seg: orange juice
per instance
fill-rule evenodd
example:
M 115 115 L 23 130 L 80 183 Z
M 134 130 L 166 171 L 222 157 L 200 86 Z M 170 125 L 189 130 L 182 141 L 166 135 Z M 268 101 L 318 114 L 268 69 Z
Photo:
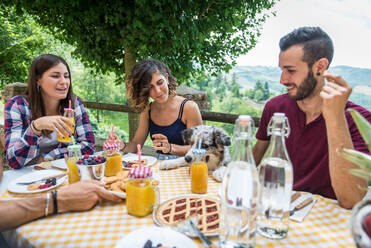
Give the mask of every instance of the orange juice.
M 207 192 L 208 180 L 208 168 L 207 164 L 203 161 L 198 161 L 200 162 L 193 162 L 191 165 L 191 189 L 193 193 L 203 194 Z
M 69 184 L 72 184 L 77 182 L 81 180 L 80 179 L 79 172 L 77 167 L 76 162 L 78 159 L 77 157 L 71 157 L 67 159 L 68 175 Z
M 152 212 L 156 202 L 156 193 L 154 188 L 151 184 L 151 179 L 135 179 L 128 182 L 126 186 L 126 199 L 127 209 L 128 213 L 135 216 L 140 217 L 146 216 Z
M 64 133 L 62 132 L 64 136 L 64 138 L 58 135 L 57 138 L 58 141 L 61 142 L 65 142 L 67 143 L 72 142 L 72 137 L 73 136 L 69 137 Z M 71 126 L 70 124 L 66 123 L 69 127 L 71 129 L 72 133 L 74 133 L 75 127 L 75 125 Z M 69 118 L 74 125 L 75 123 L 75 119 L 73 118 Z
M 119 172 L 123 170 L 122 165 L 122 157 L 120 153 L 118 152 L 116 152 L 111 155 L 106 155 L 107 159 L 106 165 L 105 168 L 105 176 L 109 177 L 110 176 L 114 176 Z

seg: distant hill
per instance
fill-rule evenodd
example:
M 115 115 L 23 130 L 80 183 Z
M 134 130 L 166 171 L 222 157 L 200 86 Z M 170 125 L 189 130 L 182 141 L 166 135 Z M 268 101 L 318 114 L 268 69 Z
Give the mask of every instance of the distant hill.
M 367 108 L 371 110 L 371 69 L 367 69 L 347 66 L 333 66 L 335 67 L 330 67 L 330 71 L 336 74 L 340 75 L 352 86 L 353 90 L 350 100 Z M 235 66 L 229 73 L 227 77 L 231 77 L 232 73 L 236 73 L 237 78 L 237 82 L 244 88 L 253 88 L 257 79 L 263 82 L 268 82 L 270 89 L 280 93 L 284 88 L 279 82 L 281 73 L 281 69 L 277 66 L 278 67 L 260 66 Z

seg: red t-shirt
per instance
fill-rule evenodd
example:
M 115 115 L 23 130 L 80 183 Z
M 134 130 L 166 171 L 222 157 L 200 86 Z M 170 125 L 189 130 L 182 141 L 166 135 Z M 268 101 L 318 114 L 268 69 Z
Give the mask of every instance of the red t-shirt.
M 295 100 L 290 99 L 287 93 L 276 97 L 268 101 L 265 106 L 260 122 L 259 128 L 256 134 L 256 138 L 260 140 L 268 140 L 271 138 L 267 134 L 267 127 L 272 115 L 276 112 L 280 112 L 285 113 L 289 121 L 291 131 L 288 138 L 286 138 L 286 145 L 289 156 L 293 166 L 294 178 L 293 190 L 305 191 L 331 198 L 336 199 L 334 191 L 331 185 L 328 161 L 328 146 L 325 121 L 322 114 L 309 124 L 306 124 L 306 117 L 304 112 L 300 110 Z M 354 148 L 361 152 L 370 153 L 355 124 L 349 112 L 345 112 L 346 118 L 348 125 Z M 352 108 L 356 110 L 371 123 L 371 112 L 360 106 L 348 101 L 345 109 Z

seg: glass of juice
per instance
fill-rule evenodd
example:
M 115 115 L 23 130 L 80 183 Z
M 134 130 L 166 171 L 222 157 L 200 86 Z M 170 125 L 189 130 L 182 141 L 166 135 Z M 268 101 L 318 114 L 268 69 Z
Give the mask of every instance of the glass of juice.
M 79 170 L 77 164 L 77 162 L 81 156 L 81 146 L 76 144 L 75 145 L 71 145 L 67 147 L 68 151 L 68 156 L 64 159 L 66 159 L 68 174 L 69 185 L 77 182 L 80 181 L 80 175 Z
M 130 180 L 128 182 L 126 186 L 126 202 L 128 214 L 138 217 L 142 217 L 146 216 L 152 212 L 155 206 L 159 204 L 160 200 L 160 195 L 158 187 L 158 182 L 152 178 L 152 171 L 150 167 L 135 167 L 130 170 L 129 175 Z
M 73 126 L 72 126 L 68 123 L 66 123 L 69 127 L 71 130 L 73 134 L 75 130 L 75 111 L 72 109 L 66 108 L 64 111 L 64 112 L 63 116 L 69 118 L 73 124 Z M 70 137 L 68 137 L 68 135 L 64 133 L 63 132 L 64 137 L 62 137 L 59 135 L 57 136 L 57 140 L 60 142 L 68 143 L 72 142 L 72 136 Z
M 203 149 L 195 149 L 192 151 L 194 155 L 195 154 L 196 159 L 191 165 L 191 189 L 192 193 L 204 194 L 207 193 L 208 179 L 208 167 L 206 162 L 202 160 L 201 161 L 201 156 L 207 152 Z
M 105 143 L 104 146 L 104 151 L 103 155 L 107 158 L 107 161 L 105 169 L 105 176 L 107 177 L 114 176 L 119 172 L 123 170 L 122 163 L 122 156 L 120 152 L 119 153 L 120 148 L 120 144 L 110 143 Z

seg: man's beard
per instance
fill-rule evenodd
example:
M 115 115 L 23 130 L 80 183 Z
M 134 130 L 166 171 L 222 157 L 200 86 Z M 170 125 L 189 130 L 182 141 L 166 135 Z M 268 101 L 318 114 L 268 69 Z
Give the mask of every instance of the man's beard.
M 291 95 L 290 98 L 297 101 L 302 100 L 306 98 L 312 94 L 317 84 L 317 80 L 314 78 L 313 73 L 310 69 L 307 76 L 305 79 L 304 79 L 299 87 L 297 87 L 297 94 L 295 95 Z

